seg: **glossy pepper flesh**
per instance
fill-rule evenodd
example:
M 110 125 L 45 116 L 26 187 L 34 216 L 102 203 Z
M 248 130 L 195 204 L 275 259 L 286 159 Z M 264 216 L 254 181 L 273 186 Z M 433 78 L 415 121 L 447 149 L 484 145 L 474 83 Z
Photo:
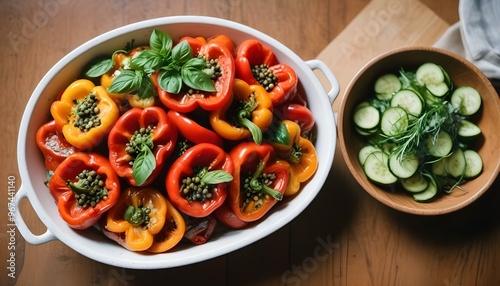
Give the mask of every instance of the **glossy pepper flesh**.
M 237 49 L 235 63 L 236 73 L 236 77 L 242 79 L 251 85 L 260 84 L 269 92 L 269 96 L 275 106 L 292 99 L 295 95 L 297 91 L 298 78 L 293 68 L 283 63 L 279 63 L 274 53 L 271 49 L 255 39 L 250 39 L 241 43 Z
M 190 148 L 174 162 L 168 171 L 165 182 L 168 196 L 170 201 L 178 210 L 187 215 L 194 217 L 204 217 L 210 214 L 224 202 L 227 196 L 226 183 L 232 179 L 233 165 L 227 153 L 222 149 L 214 144 L 206 143 L 201 143 Z
M 276 164 L 273 158 L 274 154 L 273 147 L 266 143 L 259 145 L 252 142 L 243 142 L 234 147 L 229 154 L 234 164 L 233 180 L 229 183 L 228 190 L 228 195 L 229 205 L 236 216 L 243 221 L 249 222 L 258 220 L 266 214 L 276 203 L 282 199 L 289 177 L 290 171 L 287 165 L 280 164 Z
M 67 157 L 56 169 L 49 183 L 49 189 L 54 199 L 56 200 L 60 216 L 73 228 L 78 229 L 84 229 L 89 227 L 98 221 L 102 214 L 111 208 L 117 201 L 120 194 L 120 184 L 119 179 L 112 169 L 107 158 L 95 153 L 90 153 L 77 152 Z
M 154 243 L 154 236 L 162 231 L 165 222 L 168 206 L 165 199 L 160 191 L 156 189 L 147 187 L 144 188 L 132 187 L 123 190 L 116 205 L 108 211 L 105 227 L 107 231 L 118 234 L 124 233 L 122 244 L 125 248 L 134 251 L 144 251 L 149 249 Z
M 42 125 L 37 131 L 36 138 L 37 145 L 44 157 L 45 161 L 45 166 L 48 171 L 54 171 L 60 163 L 66 159 L 69 155 L 73 154 L 77 149 L 69 143 L 64 137 L 62 133 L 57 129 L 55 121 L 52 120 Z
M 209 120 L 212 127 L 220 136 L 229 140 L 241 140 L 252 136 L 253 140 L 259 145 L 262 141 L 262 132 L 268 129 L 272 122 L 273 118 L 273 106 L 268 94 L 261 85 L 248 85 L 245 81 L 235 78 L 233 88 L 233 100 L 218 110 L 211 112 L 209 116 Z
M 130 185 L 136 186 L 139 185 L 145 186 L 150 184 L 159 175 L 166 161 L 173 152 L 177 139 L 177 130 L 173 124 L 169 120 L 165 111 L 159 107 L 152 106 L 143 109 L 137 108 L 131 109 L 121 116 L 111 131 L 108 138 L 109 159 L 115 171 L 119 176 L 127 179 Z M 152 162 L 146 162 L 146 154 L 150 154 L 153 158 Z
M 72 83 L 63 93 L 60 100 L 55 101 L 51 106 L 51 113 L 58 127 L 61 131 L 68 142 L 80 150 L 89 150 L 102 142 L 109 132 L 119 117 L 119 110 L 116 104 L 108 95 L 105 89 L 100 86 L 95 86 L 90 80 L 80 79 Z
M 167 113 L 169 119 L 176 127 L 178 131 L 177 150 L 175 152 L 177 156 L 182 155 L 186 150 L 195 145 L 201 143 L 210 143 L 218 146 L 222 148 L 224 144 L 224 142 L 221 136 L 201 124 L 206 119 L 203 117 L 198 120 L 191 118 L 196 116 L 196 114 L 184 114 L 170 109 Z

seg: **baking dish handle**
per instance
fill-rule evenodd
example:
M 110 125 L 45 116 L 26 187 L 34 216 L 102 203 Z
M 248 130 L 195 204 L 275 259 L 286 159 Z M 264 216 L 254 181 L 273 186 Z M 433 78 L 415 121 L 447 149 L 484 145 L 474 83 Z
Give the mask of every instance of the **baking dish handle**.
M 21 184 L 20 188 L 17 192 L 14 199 L 15 207 L 15 223 L 21 234 L 26 241 L 31 244 L 36 245 L 42 244 L 57 239 L 55 235 L 47 229 L 46 232 L 40 235 L 36 235 L 31 232 L 24 221 L 20 212 L 20 202 L 24 199 L 28 199 L 26 191 Z
M 315 70 L 319 70 L 324 76 L 327 79 L 331 86 L 331 88 L 327 93 L 327 95 L 329 99 L 330 104 L 334 104 L 333 103 L 335 99 L 338 95 L 340 91 L 340 86 L 338 81 L 333 73 L 323 61 L 315 59 L 307 61 L 306 60 L 306 64 L 314 71 Z

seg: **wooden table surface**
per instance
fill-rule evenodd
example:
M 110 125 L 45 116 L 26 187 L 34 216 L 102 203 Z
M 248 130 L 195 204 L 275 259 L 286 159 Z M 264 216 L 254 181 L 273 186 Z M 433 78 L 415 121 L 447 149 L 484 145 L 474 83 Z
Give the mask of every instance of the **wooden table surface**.
M 269 0 L 157 1 L 49 0 L 39 1 L 17 0 L 1 0 L 0 5 L 0 33 L 3 43 L 0 47 L 0 77 L 2 81 L 0 110 L 3 138 L 1 173 L 4 191 L 0 192 L 3 212 L 1 216 L 1 285 L 108 285 L 153 285 L 154 281 L 166 285 L 194 285 L 204 283 L 210 285 L 416 285 L 500 285 L 500 200 L 498 180 L 490 190 L 475 203 L 455 213 L 436 217 L 420 217 L 397 212 L 376 201 L 361 189 L 347 171 L 339 151 L 335 155 L 334 165 L 325 185 L 319 195 L 307 209 L 289 224 L 267 237 L 238 251 L 192 265 L 162 270 L 138 270 L 117 268 L 93 261 L 77 253 L 59 241 L 34 246 L 25 242 L 17 230 L 15 238 L 15 278 L 9 277 L 10 238 L 7 210 L 9 195 L 6 185 L 13 180 L 17 189 L 21 183 L 17 166 L 16 147 L 17 131 L 25 105 L 41 77 L 60 59 L 77 46 L 102 33 L 123 25 L 154 17 L 189 14 L 213 16 L 233 20 L 260 30 L 282 42 L 305 60 L 316 58 L 325 47 L 338 36 L 365 6 L 369 4 L 369 0 Z M 458 22 L 458 0 L 423 0 L 424 4 L 448 25 Z M 23 216 L 34 233 L 43 233 L 45 229 L 27 201 L 21 204 Z M 337 68 L 334 73 L 342 73 L 342 68 Z

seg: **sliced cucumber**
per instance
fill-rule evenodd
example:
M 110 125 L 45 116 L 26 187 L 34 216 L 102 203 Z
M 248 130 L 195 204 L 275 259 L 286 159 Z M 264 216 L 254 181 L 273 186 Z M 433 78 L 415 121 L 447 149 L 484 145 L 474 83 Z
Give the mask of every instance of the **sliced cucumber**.
M 403 108 L 395 106 L 397 107 L 391 107 L 384 111 L 382 115 L 381 122 L 381 132 L 387 135 L 392 136 L 399 134 L 407 130 L 409 121 L 407 112 Z
M 359 109 L 360 108 L 367 106 L 371 105 L 369 104 L 371 103 L 367 101 L 363 101 L 361 102 L 356 106 L 355 111 Z
M 437 196 L 438 192 L 438 187 L 437 183 L 435 179 L 432 175 L 428 175 L 424 177 L 428 180 L 428 185 L 426 189 L 423 191 L 418 193 L 414 193 L 413 196 L 414 200 L 418 202 L 427 202 L 433 199 Z
M 401 180 L 401 184 L 405 190 L 411 193 L 417 193 L 422 192 L 428 187 L 429 183 L 419 171 L 412 176 L 406 179 Z
M 463 150 L 459 148 L 458 148 L 447 158 L 446 159 L 446 172 L 455 178 L 459 178 L 465 174 L 466 166 L 467 165 Z
M 408 178 L 412 176 L 417 172 L 419 165 L 419 159 L 417 155 L 413 154 L 409 154 L 403 157 L 404 158 L 399 158 L 397 152 L 394 152 L 389 155 L 389 168 L 392 173 L 397 177 L 403 179 Z
M 450 100 L 451 103 L 454 108 L 458 109 L 458 113 L 462 115 L 469 116 L 474 114 L 480 109 L 481 105 L 481 97 L 479 93 L 475 88 L 468 86 L 461 86 L 456 89 L 452 94 Z
M 364 171 L 367 177 L 372 181 L 379 184 L 388 185 L 393 184 L 397 182 L 397 178 L 390 171 L 388 165 L 388 155 L 381 151 L 373 152 L 367 157 L 363 166 Z
M 481 157 L 476 151 L 469 149 L 463 152 L 465 159 L 466 163 L 466 167 L 464 173 L 464 177 L 467 178 L 474 178 L 479 175 L 482 171 L 483 167 L 483 162 Z
M 381 149 L 375 146 L 371 145 L 365 145 L 365 146 L 361 148 L 358 154 L 358 158 L 361 165 L 364 165 L 366 158 L 372 153 L 376 151 L 381 151 Z
M 380 112 L 374 107 L 370 105 L 369 105 L 358 108 L 353 115 L 353 119 L 356 126 L 362 129 L 367 131 L 376 128 L 380 122 Z
M 446 167 L 446 157 L 433 162 L 431 165 L 431 170 L 432 174 L 438 176 L 443 177 L 447 176 Z
M 439 84 L 443 82 L 445 82 L 446 79 L 444 74 L 443 71 L 440 66 L 434 63 L 423 63 L 416 71 L 416 79 L 418 84 L 422 86 L 426 86 Z
M 370 129 L 372 130 L 367 130 L 360 128 L 356 126 L 355 127 L 356 130 L 360 135 L 365 136 L 370 136 L 374 134 L 378 131 L 378 128 Z
M 398 106 L 404 109 L 409 114 L 416 117 L 420 116 L 424 108 L 423 102 L 421 97 L 417 93 L 412 90 L 408 89 L 404 89 L 395 93 L 391 100 L 391 106 Z
M 376 94 L 376 97 L 381 100 L 390 100 L 393 94 L 401 89 L 402 84 L 398 77 L 394 74 L 390 73 L 383 75 L 377 79 L 374 86 L 374 90 Z
M 450 86 L 445 82 L 443 82 L 436 84 L 426 85 L 427 90 L 433 95 L 437 97 L 443 97 L 448 94 L 450 90 Z
M 481 133 L 481 129 L 475 124 L 470 121 L 463 119 L 462 118 L 458 131 L 458 135 L 467 138 L 471 137 L 475 137 L 477 136 Z
M 440 131 L 437 135 L 437 136 L 429 138 L 427 142 L 427 147 L 429 154 L 435 157 L 443 157 L 448 155 L 451 151 L 453 147 L 453 142 L 451 136 L 445 131 Z

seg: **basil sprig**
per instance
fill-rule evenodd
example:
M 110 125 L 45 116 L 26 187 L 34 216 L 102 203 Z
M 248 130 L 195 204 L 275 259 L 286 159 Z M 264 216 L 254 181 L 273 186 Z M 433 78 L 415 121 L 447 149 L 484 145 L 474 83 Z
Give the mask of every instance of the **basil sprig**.
M 124 50 L 116 50 L 111 56 L 111 58 L 106 58 L 99 61 L 91 66 L 85 73 L 86 76 L 93 78 L 99 77 L 108 72 L 113 67 L 114 63 L 114 58 L 115 54 L 120 52 L 124 53 L 128 52 Z
M 210 92 L 216 92 L 215 87 L 209 75 L 204 72 L 206 65 L 205 61 L 200 58 L 194 57 L 192 49 L 187 41 L 183 41 L 173 47 L 173 40 L 167 33 L 154 29 L 150 37 L 149 44 L 150 48 L 141 52 L 130 60 L 130 69 L 136 71 L 135 77 L 130 73 L 120 73 L 115 79 L 109 89 L 109 91 L 114 93 L 137 92 L 141 98 L 146 98 L 152 95 L 153 86 L 148 75 L 158 70 L 160 71 L 158 79 L 160 87 L 167 92 L 176 94 L 180 92 L 184 84 L 193 89 Z

